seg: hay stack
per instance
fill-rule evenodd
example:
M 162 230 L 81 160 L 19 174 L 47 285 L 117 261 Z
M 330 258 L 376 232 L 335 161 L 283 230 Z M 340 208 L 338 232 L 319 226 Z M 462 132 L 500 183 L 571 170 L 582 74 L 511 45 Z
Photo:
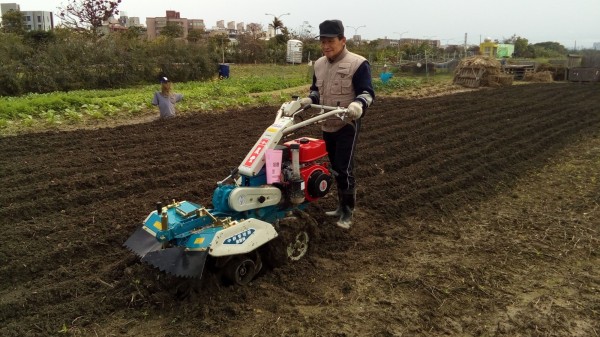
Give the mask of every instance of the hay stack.
M 548 83 L 553 82 L 553 75 L 551 71 L 539 71 L 541 72 L 530 73 L 526 73 L 524 76 L 523 80 L 525 81 L 541 83 Z
M 488 78 L 488 86 L 495 87 L 507 86 L 511 86 L 513 82 L 514 78 L 513 75 L 509 74 L 498 74 L 496 75 L 490 75 Z
M 497 72 L 495 73 L 500 73 L 500 69 L 501 65 L 496 59 L 487 56 L 479 55 L 463 59 L 459 64 L 457 68 L 458 69 L 465 67 L 490 68 L 488 69 L 492 70 Z
M 461 60 L 456 69 L 453 83 L 454 83 L 469 87 L 488 86 L 492 85 L 493 86 L 499 83 L 498 77 L 495 77 L 490 80 L 490 76 L 501 76 L 501 64 L 496 59 L 486 56 L 478 55 Z
M 540 63 L 536 68 L 536 72 L 548 71 L 552 73 L 552 76 L 554 81 L 558 81 L 562 80 L 566 78 L 566 65 L 562 64 L 556 64 Z

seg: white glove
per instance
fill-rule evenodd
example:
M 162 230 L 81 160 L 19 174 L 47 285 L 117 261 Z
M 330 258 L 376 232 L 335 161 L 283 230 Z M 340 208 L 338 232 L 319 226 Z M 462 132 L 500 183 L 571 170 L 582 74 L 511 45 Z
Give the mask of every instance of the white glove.
M 348 109 L 348 117 L 349 117 L 355 120 L 361 117 L 361 116 L 363 112 L 362 104 L 358 102 L 353 102 L 349 104 Z
M 302 98 L 298 100 L 301 105 L 304 106 L 309 104 L 313 104 L 313 102 L 311 98 L 309 97 L 306 97 Z

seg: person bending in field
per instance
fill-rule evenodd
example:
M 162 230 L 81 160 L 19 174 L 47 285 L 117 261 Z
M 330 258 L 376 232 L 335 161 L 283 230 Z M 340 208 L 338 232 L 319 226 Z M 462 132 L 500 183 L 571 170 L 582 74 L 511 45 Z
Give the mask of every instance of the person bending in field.
M 171 118 L 176 116 L 175 103 L 180 102 L 183 98 L 183 94 L 173 93 L 171 83 L 167 77 L 160 77 L 161 88 L 161 92 L 155 92 L 153 97 L 152 104 L 159 107 L 160 115 L 160 119 L 166 119 Z

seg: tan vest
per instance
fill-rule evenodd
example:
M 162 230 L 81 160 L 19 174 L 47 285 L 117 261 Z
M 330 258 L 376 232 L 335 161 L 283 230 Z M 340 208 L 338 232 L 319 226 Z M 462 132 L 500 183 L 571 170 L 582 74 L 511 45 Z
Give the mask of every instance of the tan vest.
M 337 106 L 339 101 L 340 107 L 347 107 L 356 97 L 355 90 L 352 81 L 353 76 L 357 69 L 366 59 L 359 55 L 349 52 L 345 47 L 341 54 L 332 63 L 324 56 L 315 61 L 314 72 L 316 79 L 316 86 L 318 87 L 320 98 L 320 104 L 330 106 Z M 342 128 L 346 123 L 339 118 L 333 117 L 324 121 L 322 125 L 322 130 L 328 132 L 334 132 Z

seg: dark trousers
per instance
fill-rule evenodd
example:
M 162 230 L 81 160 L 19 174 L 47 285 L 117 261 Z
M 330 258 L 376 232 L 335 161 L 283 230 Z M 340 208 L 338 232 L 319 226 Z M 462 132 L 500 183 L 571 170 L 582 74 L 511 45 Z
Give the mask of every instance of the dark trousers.
M 326 149 L 328 153 L 329 159 L 333 169 L 338 189 L 342 193 L 346 194 L 349 193 L 354 194 L 355 189 L 354 164 L 354 158 L 355 148 L 358 138 L 360 127 L 360 119 L 359 119 L 335 132 L 323 132 L 323 138 L 326 144 Z

